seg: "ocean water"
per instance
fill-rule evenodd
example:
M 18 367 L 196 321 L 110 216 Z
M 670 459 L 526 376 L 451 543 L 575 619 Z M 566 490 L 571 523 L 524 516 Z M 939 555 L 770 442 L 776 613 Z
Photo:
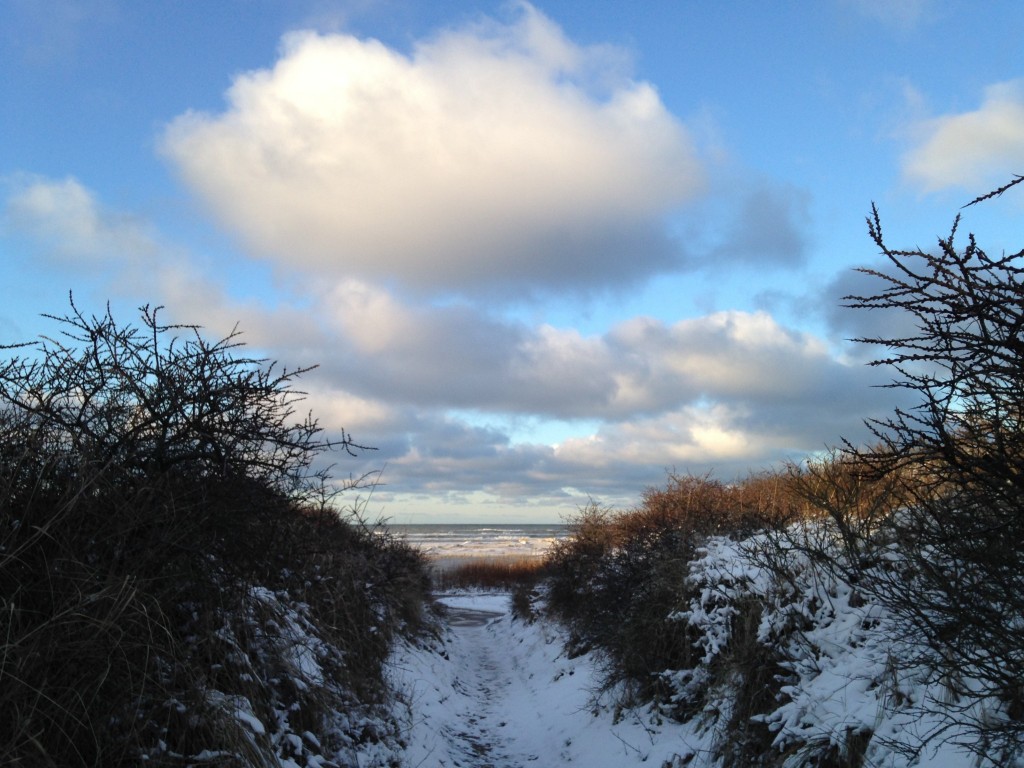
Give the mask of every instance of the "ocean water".
M 436 560 L 499 557 L 543 556 L 556 541 L 567 535 L 566 526 L 558 524 L 411 524 L 389 526 L 390 531 L 420 549 L 429 557 Z

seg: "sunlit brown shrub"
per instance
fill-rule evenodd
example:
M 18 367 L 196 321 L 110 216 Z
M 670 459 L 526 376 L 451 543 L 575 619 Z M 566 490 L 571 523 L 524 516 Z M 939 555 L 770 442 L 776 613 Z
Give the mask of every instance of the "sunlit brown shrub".
M 658 695 L 657 673 L 667 668 L 684 669 L 696 664 L 701 655 L 693 649 L 694 640 L 684 622 L 668 621 L 668 616 L 682 607 L 689 598 L 687 582 L 689 564 L 702 542 L 712 535 L 742 537 L 768 526 L 776 526 L 805 514 L 808 504 L 797 494 L 797 472 L 762 473 L 731 484 L 705 476 L 671 474 L 665 487 L 644 490 L 639 506 L 619 513 L 591 504 L 569 521 L 570 536 L 556 544 L 548 558 L 547 603 L 551 611 L 569 624 L 572 635 L 570 646 L 573 653 L 600 648 L 606 660 L 605 685 L 618 686 L 625 697 L 639 699 Z

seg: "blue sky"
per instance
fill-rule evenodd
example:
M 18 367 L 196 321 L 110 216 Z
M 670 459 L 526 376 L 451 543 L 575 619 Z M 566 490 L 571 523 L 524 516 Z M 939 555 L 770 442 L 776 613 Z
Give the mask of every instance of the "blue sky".
M 877 201 L 892 245 L 926 247 L 947 231 L 960 205 L 1024 170 L 1024 7 L 1016 2 L 971 3 L 954 0 L 816 0 L 812 2 L 416 2 L 412 0 L 224 0 L 209 3 L 0 0 L 0 343 L 25 340 L 53 329 L 39 314 L 64 310 L 69 289 L 85 309 L 100 311 L 108 300 L 124 321 L 142 304 L 165 304 L 168 320 L 199 323 L 215 336 L 239 325 L 249 345 L 289 366 L 320 365 L 302 381 L 311 407 L 328 429 L 344 429 L 377 451 L 338 462 L 339 476 L 382 470 L 365 512 L 399 522 L 556 520 L 589 500 L 624 507 L 673 470 L 731 478 L 865 436 L 862 419 L 888 412 L 891 392 L 870 386 L 888 380 L 848 338 L 879 326 L 878 318 L 842 311 L 839 297 L 865 287 L 853 267 L 878 264 L 863 218 Z M 964 223 L 991 252 L 1015 249 L 1021 200 L 1010 195 L 964 214 Z

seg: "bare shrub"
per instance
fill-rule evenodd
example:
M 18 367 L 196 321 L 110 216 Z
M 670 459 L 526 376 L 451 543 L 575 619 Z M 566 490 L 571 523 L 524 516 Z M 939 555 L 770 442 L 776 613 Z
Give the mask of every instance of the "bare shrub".
M 849 307 L 904 312 L 912 316 L 917 332 L 906 336 L 862 338 L 858 341 L 886 349 L 887 354 L 873 363 L 895 371 L 893 387 L 909 391 L 917 404 L 871 424 L 879 445 L 868 449 L 847 445 L 842 462 L 866 469 L 878 484 L 866 498 L 859 488 L 852 497 L 830 476 L 811 477 L 806 496 L 836 522 L 847 549 L 839 560 L 820 548 L 821 559 L 844 573 L 897 616 L 908 648 L 919 650 L 904 663 L 933 671 L 932 680 L 946 680 L 952 702 L 942 708 L 968 748 L 1004 764 L 1024 753 L 1024 650 L 1019 629 L 1024 621 L 1024 279 L 1023 251 L 993 257 L 984 251 L 971 233 L 961 247 L 956 241 L 961 217 L 933 251 L 893 249 L 885 242 L 879 212 L 873 207 L 868 220 L 869 234 L 887 260 L 887 269 L 863 269 L 881 286 L 874 295 L 846 297 Z M 973 202 L 985 200 L 1024 180 L 1018 176 L 1010 184 Z
M 604 561 L 618 543 L 618 533 L 613 523 L 612 511 L 592 502 L 567 521 L 569 535 L 555 543 L 547 557 L 548 565 L 551 576 L 548 586 L 548 606 L 564 618 L 571 620 L 578 610 L 586 607 L 587 591 L 593 578 Z
M 140 327 L 117 325 L 110 313 L 87 317 L 72 303 L 70 313 L 56 318 L 61 335 L 14 347 L 0 367 L 0 763 L 22 765 L 108 766 L 188 762 L 197 753 L 222 754 L 224 764 L 258 764 L 271 743 L 239 725 L 236 713 L 247 707 L 267 728 L 286 727 L 273 717 L 277 707 L 294 710 L 312 734 L 336 730 L 338 715 L 381 696 L 380 671 L 392 633 L 417 620 L 428 583 L 421 557 L 400 543 L 339 515 L 328 476 L 314 464 L 326 450 L 356 451 L 347 435 L 328 440 L 314 419 L 294 412 L 301 394 L 291 387 L 300 371 L 277 371 L 274 365 L 241 355 L 238 334 L 210 343 L 192 326 L 163 325 L 148 307 L 142 308 Z M 287 648 L 298 626 L 319 645 L 317 661 L 338 685 L 305 686 L 317 696 L 288 691 Z

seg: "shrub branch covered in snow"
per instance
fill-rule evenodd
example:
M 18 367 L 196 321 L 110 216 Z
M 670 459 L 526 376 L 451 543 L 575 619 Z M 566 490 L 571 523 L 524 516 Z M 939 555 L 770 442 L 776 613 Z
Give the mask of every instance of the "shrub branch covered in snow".
M 642 584 L 662 574 L 667 551 L 645 563 L 652 571 L 644 577 L 620 568 L 612 546 L 606 554 L 608 572 L 622 576 L 624 593 L 640 584 L 634 600 L 651 605 L 646 612 L 627 604 L 617 620 L 601 609 L 608 622 L 602 629 L 586 614 L 607 592 L 582 590 L 573 615 L 556 606 L 552 612 L 569 624 L 569 656 L 589 651 L 603 661 L 601 691 L 620 694 L 622 706 L 640 706 L 646 701 L 662 716 L 688 724 L 694 765 L 707 766 L 928 766 L 958 768 L 976 764 L 961 747 L 971 737 L 972 727 L 947 680 L 936 676 L 926 647 L 906 635 L 900 618 L 863 585 L 874 574 L 898 566 L 901 556 L 896 547 L 870 565 L 850 563 L 843 534 L 830 518 L 808 514 L 802 518 L 752 534 L 676 536 L 674 545 L 681 568 L 668 596 L 654 600 Z M 642 614 L 650 646 L 635 653 L 651 662 L 646 672 L 619 657 L 623 636 L 638 646 L 646 641 L 637 628 L 623 627 Z M 985 765 L 1013 765 L 1005 753 L 991 753 Z M 674 654 L 663 654 L 665 637 L 676 638 Z M 791 472 L 778 480 L 800 486 Z M 976 685 L 977 681 L 960 674 L 960 685 Z M 628 540 L 616 546 L 635 547 Z
M 781 476 L 755 476 L 731 487 L 707 477 L 672 476 L 666 489 L 646 491 L 641 507 L 619 515 L 593 507 L 584 509 L 571 524 L 572 535 L 556 545 L 549 559 L 550 574 L 548 600 L 551 610 L 569 624 L 577 652 L 600 648 L 606 656 L 606 686 L 620 688 L 627 699 L 664 698 L 664 681 L 658 674 L 667 668 L 691 670 L 696 676 L 707 651 L 685 622 L 669 622 L 665 618 L 686 610 L 694 585 L 688 580 L 689 564 L 708 536 L 725 533 L 740 536 L 767 520 L 777 520 L 796 514 L 799 501 L 790 491 L 788 478 Z M 675 705 L 686 711 L 688 702 L 677 698 Z M 693 684 L 699 687 L 703 682 L 695 678 Z

